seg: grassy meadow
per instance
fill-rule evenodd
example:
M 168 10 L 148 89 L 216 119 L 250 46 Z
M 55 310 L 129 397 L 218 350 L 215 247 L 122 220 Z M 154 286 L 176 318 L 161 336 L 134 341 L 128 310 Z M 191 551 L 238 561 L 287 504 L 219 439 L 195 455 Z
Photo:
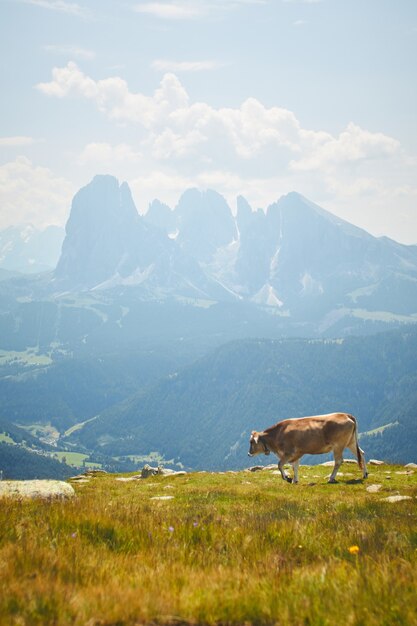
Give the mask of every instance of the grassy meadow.
M 223 625 L 335 626 L 342 625 L 387 626 L 417 624 L 417 471 L 407 473 L 401 466 L 370 466 L 370 478 L 362 483 L 357 465 L 344 464 L 337 485 L 326 484 L 329 467 L 300 467 L 300 485 L 287 484 L 271 471 L 227 473 L 199 473 L 121 482 L 113 475 L 96 476 L 85 483 L 74 484 L 77 496 L 69 501 L 24 501 L 0 500 L 0 625 L 48 625 L 119 626 L 139 624 L 178 625 L 186 624 Z M 413 497 L 393 504 L 384 499 L 397 494 Z M 377 493 L 368 493 L 365 488 L 372 484 L 382 485 Z

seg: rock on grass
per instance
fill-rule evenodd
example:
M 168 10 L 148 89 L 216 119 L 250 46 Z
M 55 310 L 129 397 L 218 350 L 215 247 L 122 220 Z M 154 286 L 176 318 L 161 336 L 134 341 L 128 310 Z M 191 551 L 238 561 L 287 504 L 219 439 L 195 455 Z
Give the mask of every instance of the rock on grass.
M 57 480 L 29 480 L 25 481 L 0 481 L 0 497 L 23 498 L 38 498 L 42 499 L 59 498 L 70 498 L 76 495 L 72 486 L 66 482 Z

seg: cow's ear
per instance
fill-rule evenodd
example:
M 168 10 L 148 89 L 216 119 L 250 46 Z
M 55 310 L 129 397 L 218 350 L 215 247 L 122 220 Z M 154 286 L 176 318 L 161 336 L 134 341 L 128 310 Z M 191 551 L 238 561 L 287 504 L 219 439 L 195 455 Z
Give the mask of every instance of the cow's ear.
M 255 432 L 253 434 L 253 439 L 256 444 L 258 444 L 259 438 L 259 434 Z

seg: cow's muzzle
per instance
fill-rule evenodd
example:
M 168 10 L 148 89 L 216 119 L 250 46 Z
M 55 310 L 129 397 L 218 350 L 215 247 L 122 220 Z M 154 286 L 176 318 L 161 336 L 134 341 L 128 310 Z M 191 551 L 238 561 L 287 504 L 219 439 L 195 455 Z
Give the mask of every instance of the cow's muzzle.
M 248 456 L 251 457 L 253 456 L 253 454 L 249 452 L 248 451 Z

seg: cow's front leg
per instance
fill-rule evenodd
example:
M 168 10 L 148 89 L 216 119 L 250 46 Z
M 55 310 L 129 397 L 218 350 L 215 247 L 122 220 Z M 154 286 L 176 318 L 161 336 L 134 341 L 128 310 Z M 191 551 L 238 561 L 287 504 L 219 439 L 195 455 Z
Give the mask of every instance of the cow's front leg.
M 284 480 L 290 483 L 292 483 L 292 478 L 288 475 L 284 469 L 284 465 L 287 461 L 287 459 L 283 458 L 279 460 L 278 467 L 278 468 L 280 472 L 283 479 Z

